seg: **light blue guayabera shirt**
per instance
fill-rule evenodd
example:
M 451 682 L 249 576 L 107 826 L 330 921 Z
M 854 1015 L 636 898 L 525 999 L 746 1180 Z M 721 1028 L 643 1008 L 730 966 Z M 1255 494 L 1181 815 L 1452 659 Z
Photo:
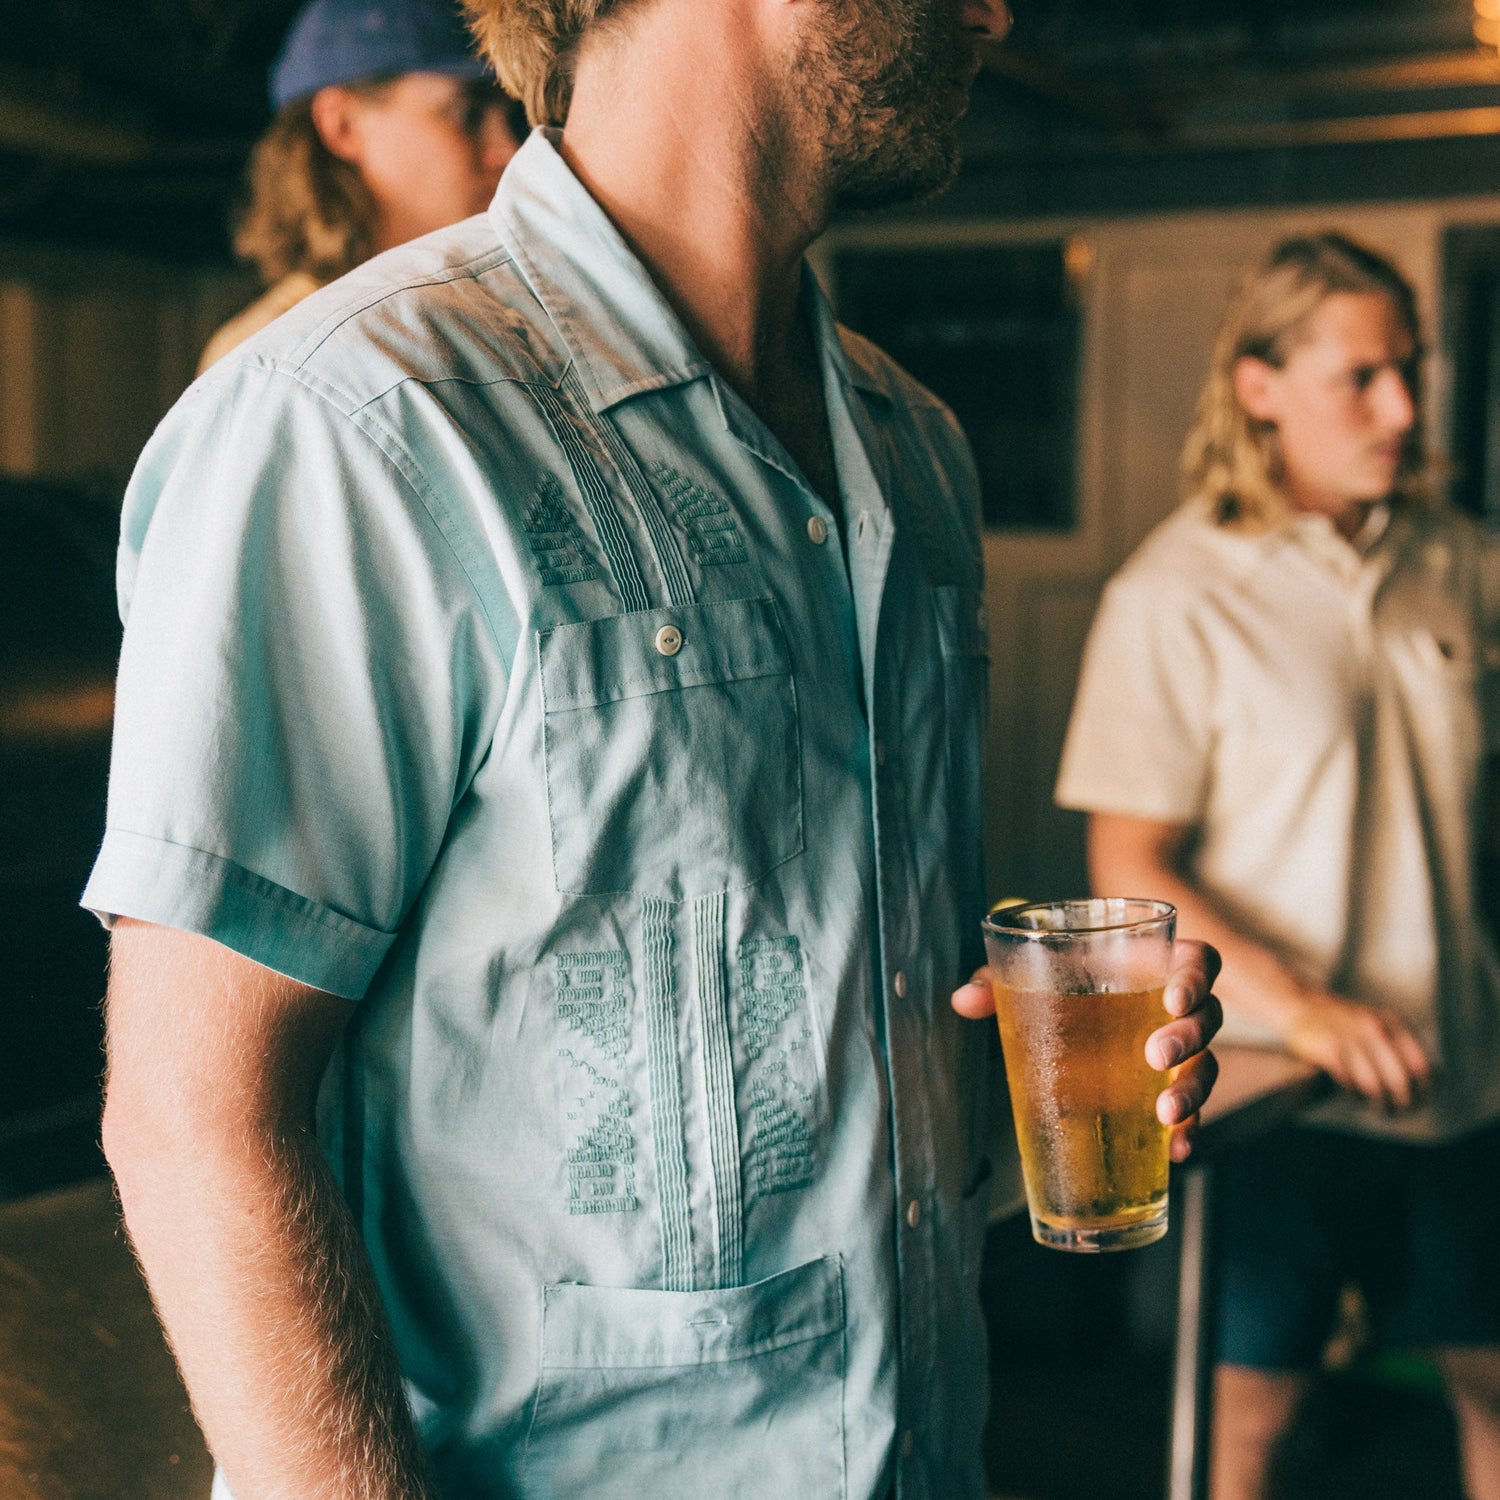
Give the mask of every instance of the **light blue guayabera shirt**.
M 874 349 L 837 329 L 808 277 L 842 493 L 817 496 L 767 429 L 714 373 L 609 221 L 539 133 L 512 162 L 490 213 L 388 255 L 311 297 L 196 383 L 149 443 L 127 495 L 119 579 L 125 629 L 107 835 L 84 900 L 94 910 L 202 932 L 297 980 L 361 1001 L 322 1092 L 322 1137 L 370 1252 L 434 1470 L 447 1497 L 779 1497 L 978 1497 L 986 1364 L 976 1281 L 983 1226 L 989 1028 L 955 1018 L 948 995 L 973 962 L 980 906 L 978 753 L 986 672 L 974 476 L 950 415 Z

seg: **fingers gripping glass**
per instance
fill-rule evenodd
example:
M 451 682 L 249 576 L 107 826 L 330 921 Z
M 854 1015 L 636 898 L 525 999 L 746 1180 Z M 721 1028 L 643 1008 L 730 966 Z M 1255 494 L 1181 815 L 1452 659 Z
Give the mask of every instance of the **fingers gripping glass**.
M 1034 1237 L 1046 1247 L 1087 1252 L 1132 1248 L 1162 1238 L 1167 1227 L 1169 1129 L 1156 1117 L 1156 1099 L 1167 1075 L 1151 1068 L 1144 1054 L 1146 1039 L 1163 1021 L 1162 993 L 1170 971 L 1176 912 L 1170 904 L 1148 900 L 1112 898 L 1010 906 L 992 911 L 983 928 Z

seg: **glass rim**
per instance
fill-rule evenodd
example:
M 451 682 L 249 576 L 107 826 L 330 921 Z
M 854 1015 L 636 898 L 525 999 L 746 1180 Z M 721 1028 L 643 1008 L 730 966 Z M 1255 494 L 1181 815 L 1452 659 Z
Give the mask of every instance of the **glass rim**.
M 1086 935 L 1113 932 L 1126 932 L 1161 924 L 1176 916 L 1176 907 L 1171 903 L 1155 898 L 1124 896 L 1035 901 L 992 909 L 981 921 L 982 929 L 1003 937 L 1036 941 L 1057 940 Z M 1135 909 L 1138 914 L 1116 920 L 1095 921 L 1060 927 L 1032 927 L 1015 925 L 1012 919 L 1045 910 L 1086 909 L 1103 905 Z

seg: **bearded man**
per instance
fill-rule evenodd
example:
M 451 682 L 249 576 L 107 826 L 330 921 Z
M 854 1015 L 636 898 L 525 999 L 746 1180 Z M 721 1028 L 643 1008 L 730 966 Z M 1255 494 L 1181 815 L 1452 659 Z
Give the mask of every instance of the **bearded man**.
M 967 984 L 981 910 L 979 752 L 985 661 L 975 475 L 946 410 L 871 347 L 836 328 L 802 255 L 834 210 L 931 192 L 950 176 L 978 42 L 1007 23 L 995 0 L 470 0 L 480 42 L 542 130 L 512 160 L 488 214 L 381 256 L 319 292 L 197 382 L 144 453 L 126 505 L 121 580 L 126 614 L 109 829 L 84 902 L 114 926 L 106 1141 L 133 1240 L 218 1465 L 220 1495 L 478 1500 L 512 1497 L 978 1497 L 986 1364 L 976 1282 L 985 1221 L 987 1060 L 984 987 Z M 1148 1052 L 1158 1067 L 1191 1057 L 1158 1104 L 1164 1121 L 1188 1127 L 1211 1082 L 1213 953 L 1189 944 Z

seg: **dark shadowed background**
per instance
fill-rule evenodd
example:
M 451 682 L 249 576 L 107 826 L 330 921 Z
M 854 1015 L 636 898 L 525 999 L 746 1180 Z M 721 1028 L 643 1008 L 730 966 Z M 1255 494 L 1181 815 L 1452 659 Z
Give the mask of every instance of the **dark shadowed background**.
M 993 894 L 1067 895 L 1082 880 L 1078 821 L 1051 809 L 1048 791 L 1081 641 L 1101 581 L 1172 501 L 1174 459 L 1230 272 L 1289 225 L 1349 221 L 1408 260 L 1432 326 L 1431 422 L 1454 460 L 1456 499 L 1480 514 L 1500 514 L 1495 418 L 1500 342 L 1500 61 L 1476 42 L 1469 0 L 1018 0 L 1013 38 L 988 54 L 968 122 L 964 174 L 942 201 L 838 228 L 820 262 L 849 321 L 889 343 L 970 422 L 985 476 L 991 617 L 997 650 L 990 754 Z M 0 1495 L 26 1500 L 201 1496 L 205 1461 L 117 1230 L 96 1147 L 104 935 L 75 905 L 102 827 L 114 657 L 113 549 L 120 492 L 140 443 L 189 380 L 203 339 L 255 289 L 229 256 L 227 229 L 248 148 L 267 121 L 264 74 L 294 4 L 273 0 L 0 0 L 0 1204 L 0 1390 Z M 996 1492 L 1029 1500 L 1132 1500 L 1161 1493 L 1174 1260 L 1170 1245 L 1101 1264 L 1029 1250 L 986 1266 L 996 1389 L 989 1455 Z M 1457 1500 L 1450 1424 L 1425 1366 L 1362 1355 L 1355 1340 L 1335 1352 L 1342 1368 L 1288 1450 L 1280 1483 L 1286 1496 Z

